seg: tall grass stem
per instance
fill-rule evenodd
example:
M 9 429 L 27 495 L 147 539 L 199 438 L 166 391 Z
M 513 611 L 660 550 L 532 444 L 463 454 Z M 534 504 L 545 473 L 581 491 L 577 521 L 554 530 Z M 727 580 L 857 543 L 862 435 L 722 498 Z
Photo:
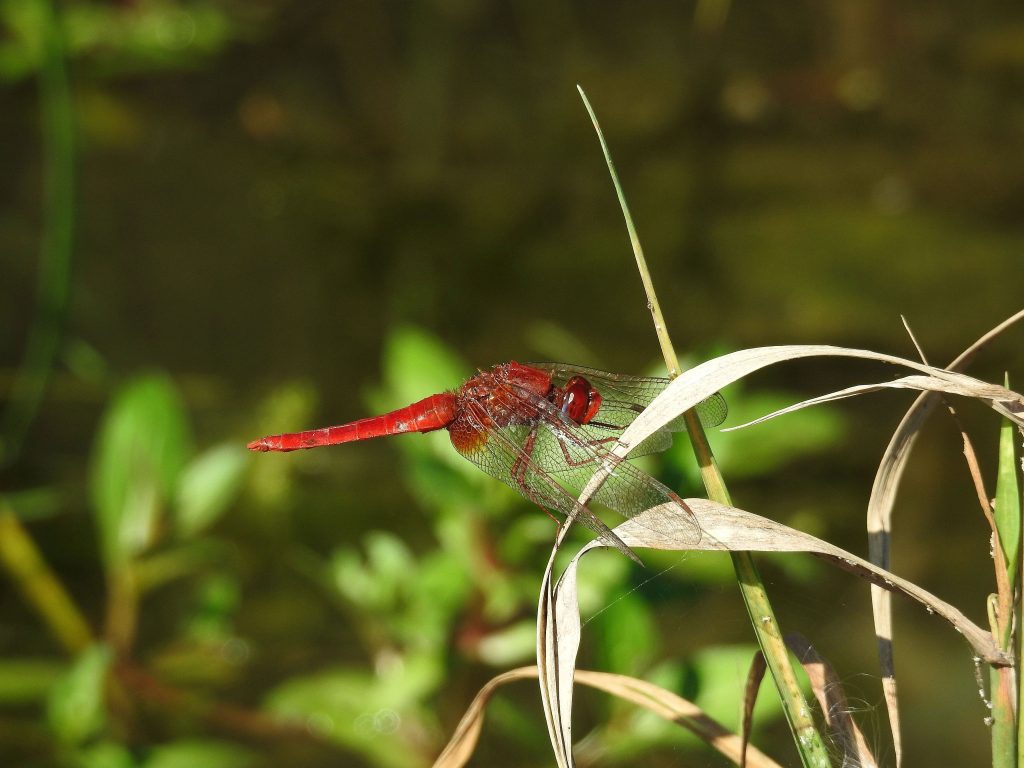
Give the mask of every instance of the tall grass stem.
M 774 680 L 798 751 L 804 766 L 818 768 L 831 764 L 800 687 L 783 638 L 764 586 L 752 557 L 749 552 L 732 552 L 731 556 L 740 589 L 754 632 Z M 670 378 L 678 376 L 681 369 L 663 317 L 640 241 L 606 141 L 596 116 L 582 88 L 577 86 L 598 137 L 625 221 L 659 342 Z M 697 414 L 691 408 L 684 416 L 691 442 L 709 498 L 720 503 L 731 505 L 731 498 Z

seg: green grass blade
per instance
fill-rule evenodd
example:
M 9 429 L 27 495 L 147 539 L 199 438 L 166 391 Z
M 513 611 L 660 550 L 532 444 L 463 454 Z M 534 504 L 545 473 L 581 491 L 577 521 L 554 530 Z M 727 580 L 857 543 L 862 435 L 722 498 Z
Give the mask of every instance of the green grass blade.
M 831 765 L 822 739 L 815 725 L 801 690 L 765 588 L 752 557 L 748 552 L 732 552 L 732 558 L 742 596 L 755 634 L 775 683 L 799 754 L 804 766 L 817 768 Z M 597 133 L 625 221 L 669 375 L 674 378 L 681 370 L 665 324 L 639 239 L 608 147 L 595 114 L 582 88 L 577 87 Z M 720 503 L 731 504 L 731 499 L 697 414 L 692 410 L 685 413 L 685 420 L 709 498 Z
M 1022 511 L 1020 486 L 1021 470 L 1016 449 L 1016 441 L 1019 437 L 1018 429 L 1008 420 L 1004 419 L 1000 431 L 994 516 L 1007 568 L 1007 576 L 1011 593 L 1018 591 L 1021 541 L 1021 521 Z M 1021 653 L 1018 647 L 1016 675 L 1010 669 L 994 668 L 989 672 L 993 699 L 992 730 L 993 767 L 1000 768 L 1024 765 L 1024 756 L 1018 750 L 1024 734 L 1019 718 L 1020 692 L 1014 689 L 1015 682 L 1018 689 Z M 1018 605 L 1016 621 L 1007 619 L 999 622 L 997 640 L 1003 649 L 1012 650 L 1012 632 L 1015 625 L 1019 626 L 1023 612 Z M 1008 377 L 1005 386 L 1010 387 Z
M 1004 419 L 1000 431 L 998 471 L 994 515 L 1006 562 L 1008 579 L 1012 591 L 1017 584 L 1020 561 L 1021 535 L 1021 499 L 1019 483 L 1020 473 L 1020 466 L 1017 461 L 1015 446 L 1017 431 L 1011 422 Z

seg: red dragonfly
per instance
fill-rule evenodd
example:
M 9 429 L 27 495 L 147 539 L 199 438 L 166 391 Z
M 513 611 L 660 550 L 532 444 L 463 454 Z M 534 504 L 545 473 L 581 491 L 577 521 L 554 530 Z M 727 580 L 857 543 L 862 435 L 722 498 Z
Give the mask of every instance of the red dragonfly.
M 613 458 L 609 451 L 623 431 L 668 384 L 669 379 L 620 375 L 571 365 L 509 362 L 478 373 L 454 391 L 437 394 L 386 414 L 331 427 L 264 437 L 247 444 L 251 451 L 291 451 L 409 432 L 428 432 L 447 428 L 454 449 L 487 473 L 517 490 L 528 500 L 549 511 L 584 524 L 602 540 L 636 560 L 634 553 L 589 509 L 579 504 L 577 497 L 596 469 Z M 671 501 L 685 508 L 680 498 L 666 486 L 630 464 L 615 459 L 614 468 L 592 500 L 628 518 L 661 504 Z M 631 457 L 662 451 L 671 444 L 671 432 L 686 429 L 681 417 L 643 441 L 631 453 Z M 721 425 L 728 411 L 724 399 L 717 393 L 695 407 L 705 427 Z M 692 530 L 682 533 L 696 543 L 701 535 L 696 522 L 688 518 Z

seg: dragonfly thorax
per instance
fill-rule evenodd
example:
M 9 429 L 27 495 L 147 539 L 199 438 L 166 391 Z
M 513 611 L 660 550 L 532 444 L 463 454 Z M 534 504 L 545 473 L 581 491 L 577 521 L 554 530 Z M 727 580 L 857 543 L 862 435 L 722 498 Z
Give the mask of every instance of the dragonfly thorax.
M 473 415 L 473 420 L 485 426 L 503 427 L 533 423 L 539 415 L 535 398 L 543 401 L 553 389 L 549 376 L 542 371 L 513 362 L 509 362 L 479 373 L 464 383 L 457 394 L 462 409 L 469 409 Z

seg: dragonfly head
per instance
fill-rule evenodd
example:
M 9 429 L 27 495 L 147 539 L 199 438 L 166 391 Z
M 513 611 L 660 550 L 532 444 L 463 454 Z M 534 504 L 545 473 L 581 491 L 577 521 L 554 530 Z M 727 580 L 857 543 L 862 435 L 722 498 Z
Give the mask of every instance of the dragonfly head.
M 585 377 L 579 376 L 574 376 L 561 389 L 556 399 L 555 403 L 566 416 L 577 424 L 588 424 L 596 415 L 600 408 L 602 400 L 601 396 Z

